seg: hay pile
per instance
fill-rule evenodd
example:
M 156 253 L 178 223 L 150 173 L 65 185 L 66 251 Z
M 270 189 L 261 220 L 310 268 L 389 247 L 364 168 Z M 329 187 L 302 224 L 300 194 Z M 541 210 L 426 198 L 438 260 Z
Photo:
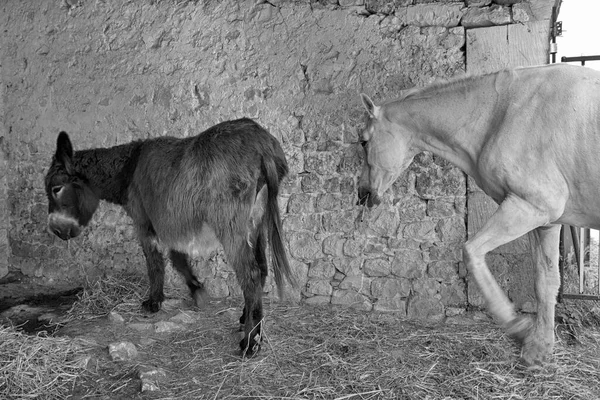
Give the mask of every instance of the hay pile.
M 64 399 L 72 390 L 76 380 L 86 369 L 88 359 L 86 355 L 87 347 L 83 342 L 69 338 L 57 338 L 38 336 L 29 336 L 19 332 L 13 328 L 0 326 L 0 399 L 26 399 L 30 398 L 49 399 Z
M 223 328 L 223 323 L 215 322 L 213 329 L 201 328 L 168 344 L 175 354 L 192 353 L 187 359 L 179 361 L 172 360 L 167 368 L 173 372 L 185 370 L 185 376 L 170 382 L 163 395 L 151 398 L 178 399 L 191 398 L 320 399 L 600 399 L 600 332 L 592 330 L 581 337 L 578 346 L 567 346 L 560 340 L 553 359 L 542 369 L 530 371 L 519 366 L 517 349 L 493 323 L 477 323 L 470 325 L 432 325 L 409 322 L 390 314 L 364 313 L 342 308 L 316 308 L 276 305 L 270 309 L 266 325 L 267 342 L 263 346 L 263 352 L 254 359 L 241 361 L 231 355 L 232 341 L 215 338 L 214 330 L 221 330 L 224 337 L 231 336 Z
M 87 285 L 78 295 L 78 299 L 67 313 L 66 320 L 84 319 L 89 320 L 103 318 L 113 311 L 127 318 L 144 315 L 140 305 L 148 296 L 148 281 L 146 276 L 129 273 L 119 273 L 114 275 L 109 275 Z M 185 285 L 175 285 L 167 280 L 164 291 L 166 298 L 190 300 L 189 291 Z
M 93 372 L 77 369 L 80 349 L 59 348 L 71 342 L 61 339 L 27 337 L 20 335 L 0 349 L 12 359 L 31 350 L 22 349 L 31 340 L 46 340 L 61 351 L 51 352 L 57 359 L 44 355 L 50 366 L 38 367 L 37 357 L 20 357 L 21 369 L 32 368 L 67 371 L 67 377 L 47 378 L 62 385 L 55 389 L 46 383 L 39 383 L 32 396 L 43 391 L 47 398 L 62 398 L 75 381 L 76 398 L 212 399 L 486 399 L 600 399 L 600 331 L 597 326 L 581 326 L 577 329 L 557 329 L 557 343 L 553 358 L 540 370 L 525 370 L 518 363 L 518 349 L 495 324 L 465 319 L 464 324 L 433 324 L 407 321 L 394 314 L 368 313 L 345 308 L 297 306 L 265 300 L 264 342 L 261 352 L 252 359 L 241 359 L 237 350 L 239 335 L 237 323 L 243 304 L 241 299 L 213 300 L 205 310 L 190 310 L 184 301 L 151 316 L 140 311 L 140 303 L 146 296 L 147 284 L 144 277 L 108 277 L 86 289 L 70 312 L 70 317 L 100 322 L 98 318 L 116 310 L 129 321 L 168 319 L 183 310 L 194 315 L 195 322 L 187 325 L 185 330 L 165 334 L 127 329 L 127 325 L 110 325 L 111 330 L 136 344 L 140 357 L 127 362 L 115 362 L 101 355 Z M 160 367 L 167 377 L 157 383 L 158 391 L 140 393 L 139 371 Z M 167 288 L 167 296 L 190 300 L 186 288 Z M 0 383 L 0 399 L 7 388 Z M 3 379 L 16 379 L 11 371 Z M 569 332 L 566 340 L 561 332 Z M 1 361 L 8 358 L 0 354 Z

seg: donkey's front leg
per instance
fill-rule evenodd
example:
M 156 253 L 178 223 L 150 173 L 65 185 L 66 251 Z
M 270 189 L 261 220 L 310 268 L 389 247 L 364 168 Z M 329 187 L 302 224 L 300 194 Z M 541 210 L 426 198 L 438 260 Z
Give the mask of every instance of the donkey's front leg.
M 147 311 L 152 312 L 158 312 L 164 299 L 164 294 L 163 289 L 164 285 L 165 265 L 164 259 L 161 253 L 150 238 L 141 238 L 140 241 L 146 259 L 148 275 L 150 284 L 150 291 L 149 298 L 142 302 L 142 308 Z

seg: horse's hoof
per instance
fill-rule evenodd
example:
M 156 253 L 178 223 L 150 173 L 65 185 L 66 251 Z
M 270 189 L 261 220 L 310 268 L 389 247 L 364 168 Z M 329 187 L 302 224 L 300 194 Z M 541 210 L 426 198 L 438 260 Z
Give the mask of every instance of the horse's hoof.
M 204 289 L 196 289 L 193 294 L 194 304 L 195 302 L 196 307 L 202 309 L 206 307 L 208 305 L 210 298 Z
M 515 340 L 518 344 L 523 345 L 526 339 L 529 335 L 532 330 L 533 326 L 533 322 L 529 317 L 523 316 L 518 316 L 509 322 L 505 327 L 508 336 Z
M 543 337 L 538 337 L 534 334 L 529 336 L 525 341 L 522 347 L 520 361 L 521 364 L 529 370 L 538 369 L 543 366 L 552 354 L 553 347 L 552 343 L 545 342 Z
M 154 299 L 149 299 L 142 302 L 142 308 L 146 311 L 153 313 L 155 313 L 159 311 L 161 307 L 162 302 L 153 300 Z
M 542 369 L 543 365 L 543 361 L 541 360 L 532 360 L 527 358 L 523 356 L 521 356 L 518 361 L 520 366 L 529 371 L 534 371 Z

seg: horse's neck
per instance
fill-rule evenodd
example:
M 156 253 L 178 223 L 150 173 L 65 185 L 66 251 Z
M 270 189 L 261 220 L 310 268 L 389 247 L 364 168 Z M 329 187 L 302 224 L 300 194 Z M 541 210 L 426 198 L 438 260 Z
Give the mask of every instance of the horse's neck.
M 107 148 L 100 148 L 77 151 L 74 155 L 74 164 L 77 171 L 81 174 L 85 176 L 98 192 L 99 197 L 104 200 L 117 204 L 124 205 L 126 202 L 126 195 L 137 161 L 141 144 L 140 142 L 133 142 L 128 144 Z
M 454 164 L 468 174 L 475 177 L 477 170 L 476 165 L 481 149 L 485 142 L 489 119 L 494 113 L 498 103 L 498 94 L 494 88 L 494 76 L 487 76 L 464 80 L 457 83 L 452 82 L 447 86 L 441 86 L 436 90 L 423 91 L 421 95 L 411 96 L 401 103 L 400 107 L 404 107 L 409 114 L 415 126 L 415 145 L 421 150 L 430 151 Z

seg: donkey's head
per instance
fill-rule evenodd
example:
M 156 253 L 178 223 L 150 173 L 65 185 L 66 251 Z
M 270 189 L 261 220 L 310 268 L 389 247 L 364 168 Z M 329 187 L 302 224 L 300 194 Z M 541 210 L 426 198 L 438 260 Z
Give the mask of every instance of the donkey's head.
M 98 205 L 99 199 L 84 175 L 76 172 L 73 162 L 73 148 L 68 135 L 64 132 L 60 132 L 57 141 L 57 148 L 50 167 L 45 178 L 45 187 L 49 204 L 48 228 L 50 232 L 65 240 L 78 236 L 90 220 Z
M 376 106 L 368 96 L 361 94 L 362 101 L 369 115 L 369 119 L 360 139 L 365 155 L 365 159 L 361 175 L 358 184 L 358 204 L 365 204 L 369 207 L 380 204 L 381 196 L 410 164 L 417 152 L 411 146 L 412 136 L 409 130 L 402 126 L 396 118 L 388 113 L 383 107 Z

